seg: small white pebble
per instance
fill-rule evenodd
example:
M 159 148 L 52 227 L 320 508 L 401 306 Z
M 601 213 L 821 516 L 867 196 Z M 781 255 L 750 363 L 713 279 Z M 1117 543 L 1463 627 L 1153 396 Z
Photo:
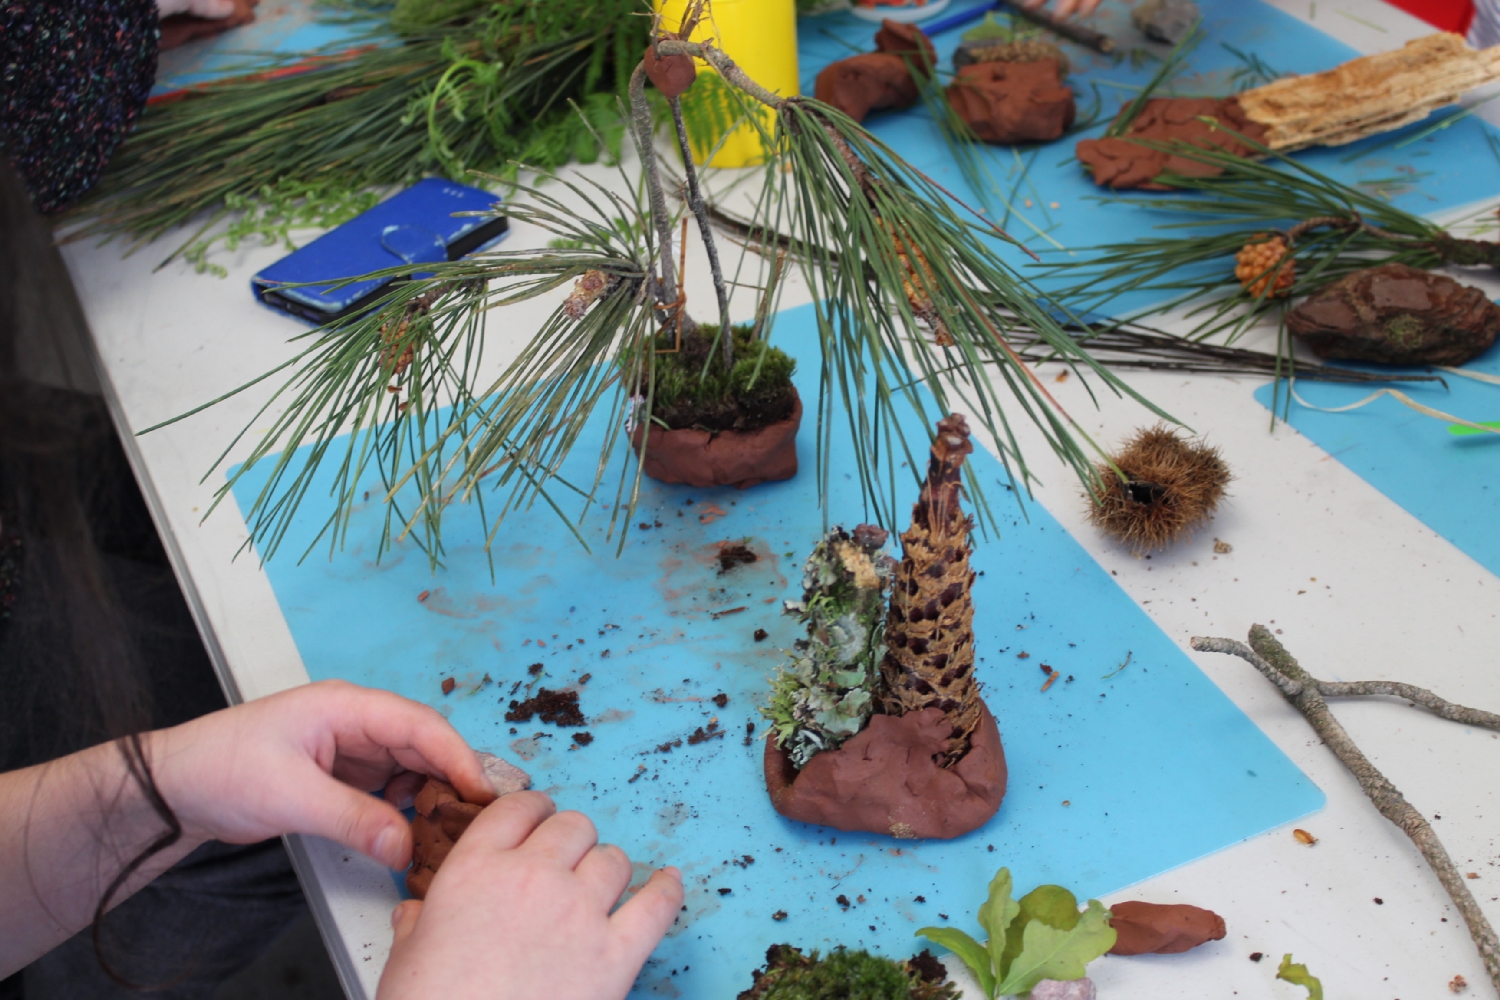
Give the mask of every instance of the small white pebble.
M 1097 993 L 1094 985 L 1090 979 L 1084 978 L 1071 981 L 1041 980 L 1030 993 L 1031 1000 L 1096 1000 Z

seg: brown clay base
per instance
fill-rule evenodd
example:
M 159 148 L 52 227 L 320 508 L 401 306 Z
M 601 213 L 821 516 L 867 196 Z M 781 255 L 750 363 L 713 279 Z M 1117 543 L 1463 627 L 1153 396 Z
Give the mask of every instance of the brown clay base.
M 1130 128 L 1127 138 L 1081 139 L 1075 153 L 1098 186 L 1119 190 L 1130 189 L 1170 190 L 1168 186 L 1154 182 L 1164 171 L 1188 177 L 1214 176 L 1222 172 L 1218 168 L 1129 141 L 1143 139 L 1158 143 L 1185 142 L 1203 149 L 1217 147 L 1238 155 L 1253 155 L 1255 151 L 1200 119 L 1207 117 L 1244 136 L 1259 142 L 1265 138 L 1264 127 L 1248 119 L 1236 98 L 1159 98 L 1148 101 Z
M 906 839 L 951 839 L 983 826 L 998 810 L 1007 785 L 1007 770 L 998 727 L 984 703 L 969 752 L 950 769 L 939 768 L 932 758 L 944 750 L 952 728 L 941 710 L 930 708 L 900 716 L 875 715 L 862 731 L 836 750 L 817 753 L 799 773 L 773 739 L 767 740 L 764 761 L 767 788 L 774 808 L 789 819 L 851 831 L 866 831 Z
M 962 67 L 945 93 L 952 107 L 982 141 L 994 144 L 1013 144 L 1051 141 L 1059 138 L 1074 121 L 1076 106 L 1073 92 L 1063 81 L 1063 68 L 1056 59 L 1041 59 L 1028 62 L 982 62 Z
M 796 435 L 803 412 L 799 397 L 790 418 L 753 431 L 725 431 L 717 433 L 691 429 L 665 430 L 659 427 L 652 427 L 642 461 L 646 475 L 660 482 L 704 487 L 730 485 L 745 488 L 764 482 L 790 479 L 797 473 Z M 632 433 L 632 442 L 639 456 L 643 430 L 639 427 Z
M 1117 934 L 1116 942 L 1109 954 L 1126 956 L 1151 953 L 1172 954 L 1184 952 L 1207 942 L 1222 939 L 1227 935 L 1224 919 L 1212 911 L 1186 904 L 1159 904 L 1131 901 L 1114 904 L 1110 907 L 1111 923 Z
M 818 74 L 815 81 L 815 97 L 843 112 L 856 122 L 862 122 L 871 111 L 909 108 L 917 103 L 919 91 L 908 64 L 901 56 L 883 51 L 854 56 L 832 63 Z
M 414 804 L 415 814 L 411 822 L 413 841 L 413 860 L 406 877 L 406 887 L 414 899 L 424 899 L 437 871 L 459 838 L 482 809 L 480 805 L 463 802 L 454 788 L 446 782 L 430 777 L 416 794 Z
M 1479 289 L 1466 286 L 1442 274 L 1430 273 L 1395 262 L 1353 272 L 1312 295 L 1288 315 L 1288 328 L 1323 358 L 1359 360 L 1402 365 L 1436 364 L 1454 366 L 1464 364 L 1492 347 L 1500 330 L 1500 309 Z

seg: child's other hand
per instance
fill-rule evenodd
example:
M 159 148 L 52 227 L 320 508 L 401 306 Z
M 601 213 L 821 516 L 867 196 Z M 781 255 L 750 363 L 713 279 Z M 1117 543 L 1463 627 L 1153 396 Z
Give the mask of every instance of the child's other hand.
M 1051 13 L 1059 20 L 1067 20 L 1076 13 L 1081 16 L 1087 16 L 1095 11 L 1099 4 L 1100 0 L 1059 0 Z M 1023 5 L 1026 9 L 1035 10 L 1044 6 L 1048 0 L 1025 0 Z
M 680 873 L 672 867 L 656 871 L 632 898 L 610 914 L 631 879 L 632 863 L 618 847 L 598 844 L 595 826 L 579 812 L 557 812 L 549 797 L 537 792 L 517 792 L 490 805 L 471 824 L 438 871 L 425 902 L 407 901 L 393 911 L 394 943 L 379 989 L 378 1000 L 423 1000 L 427 998 L 505 1000 L 618 1000 L 626 996 L 642 965 L 681 910 L 683 895 Z
M 249 843 L 293 832 L 328 837 L 400 870 L 411 862 L 410 826 L 393 805 L 369 794 L 407 771 L 434 775 L 454 785 L 467 802 L 487 803 L 495 797 L 475 753 L 445 719 L 433 709 L 394 694 L 331 680 L 296 688 L 209 715 L 177 727 L 149 734 L 149 753 L 159 789 L 182 823 L 185 839 Z

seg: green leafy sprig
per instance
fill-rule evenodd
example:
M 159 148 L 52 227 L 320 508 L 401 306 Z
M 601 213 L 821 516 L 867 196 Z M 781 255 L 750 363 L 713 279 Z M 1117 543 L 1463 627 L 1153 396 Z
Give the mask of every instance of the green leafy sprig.
M 1278 968 L 1276 978 L 1305 987 L 1308 991 L 1308 1000 L 1323 1000 L 1323 991 L 1321 981 L 1310 974 L 1306 965 L 1300 963 L 1292 964 L 1292 955 L 1288 952 L 1283 958 Z
M 1012 879 L 1008 868 L 1002 867 L 990 884 L 988 897 L 976 916 L 989 938 L 983 945 L 961 930 L 949 927 L 924 927 L 915 933 L 955 953 L 974 974 L 986 998 L 1026 994 L 1042 979 L 1073 980 L 1085 977 L 1087 964 L 1112 948 L 1117 935 L 1109 923 L 1110 913 L 1096 900 L 1090 900 L 1081 912 L 1072 892 L 1058 885 L 1041 885 L 1018 900 L 1012 898 Z

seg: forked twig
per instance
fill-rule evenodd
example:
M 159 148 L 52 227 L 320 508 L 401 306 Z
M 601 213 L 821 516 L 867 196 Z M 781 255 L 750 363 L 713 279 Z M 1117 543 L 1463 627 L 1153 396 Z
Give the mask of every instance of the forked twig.
M 1230 639 L 1194 637 L 1190 642 L 1194 650 L 1235 654 L 1253 665 L 1282 691 L 1352 774 L 1380 813 L 1406 833 L 1427 861 L 1465 921 L 1493 984 L 1500 993 L 1500 941 L 1435 832 L 1424 818 L 1360 750 L 1330 710 L 1323 696 L 1395 695 L 1425 706 L 1444 718 L 1500 730 L 1500 715 L 1452 704 L 1430 692 L 1410 685 L 1382 682 L 1329 683 L 1310 677 L 1265 626 L 1257 624 L 1250 629 L 1250 646 Z

